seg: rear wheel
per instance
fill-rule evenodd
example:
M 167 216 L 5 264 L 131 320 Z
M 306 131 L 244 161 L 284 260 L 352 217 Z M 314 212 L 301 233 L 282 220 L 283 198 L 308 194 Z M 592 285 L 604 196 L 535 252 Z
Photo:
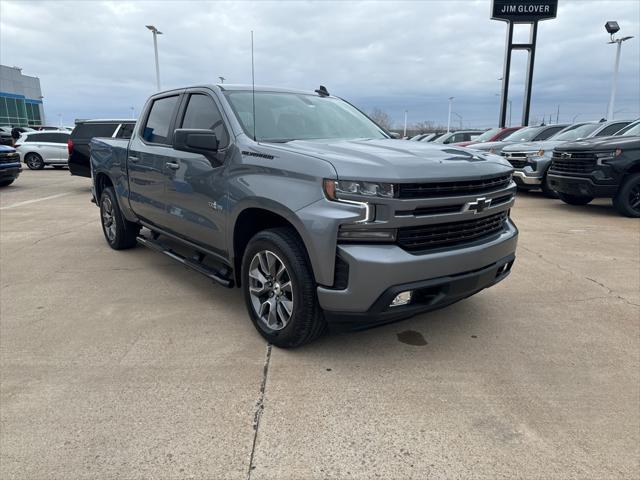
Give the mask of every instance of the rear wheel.
M 640 217 L 640 173 L 636 173 L 629 176 L 623 183 L 613 201 L 614 206 L 619 213 L 625 216 L 636 218 Z
M 557 194 L 560 199 L 564 202 L 571 205 L 585 205 L 589 203 L 593 200 L 593 197 L 587 196 L 575 195 L 558 192 Z
M 7 179 L 9 180 L 4 180 L 0 181 L 0 187 L 5 187 L 11 185 L 14 181 L 16 179 Z
M 317 300 L 316 285 L 304 245 L 295 232 L 289 228 L 275 228 L 260 232 L 251 239 L 244 253 L 242 264 L 242 286 L 246 305 L 252 322 L 261 335 L 272 344 L 284 348 L 296 347 L 312 341 L 324 332 L 326 323 Z
M 131 248 L 136 245 L 136 238 L 138 235 L 141 227 L 137 224 L 126 220 L 123 215 L 118 205 L 115 193 L 112 187 L 108 187 L 103 190 L 100 199 L 100 208 L 102 228 L 106 241 L 113 249 L 118 250 Z
M 43 169 L 45 165 L 43 160 L 41 156 L 36 153 L 30 153 L 25 156 L 25 162 L 30 170 L 39 170 Z

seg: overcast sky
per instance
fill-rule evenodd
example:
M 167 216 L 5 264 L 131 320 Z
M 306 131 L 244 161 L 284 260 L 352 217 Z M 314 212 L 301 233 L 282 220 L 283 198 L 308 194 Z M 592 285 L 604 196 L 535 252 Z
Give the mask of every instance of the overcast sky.
M 160 70 L 163 89 L 218 81 L 222 75 L 231 83 L 251 83 L 250 31 L 254 29 L 256 84 L 294 87 L 313 90 L 320 84 L 368 112 L 377 107 L 387 111 L 399 126 L 407 109 L 410 123 L 425 120 L 446 123 L 448 96 L 454 96 L 455 125 L 462 121 L 464 126 L 488 127 L 497 124 L 498 100 L 504 55 L 506 23 L 489 20 L 490 0 L 383 2 L 224 2 L 124 1 L 40 2 L 0 0 L 0 63 L 23 68 L 23 73 L 40 77 L 48 123 L 57 124 L 60 113 L 65 124 L 72 124 L 75 118 L 130 117 L 134 106 L 137 115 L 147 96 L 156 89 L 152 37 L 145 24 L 155 24 L 164 34 L 159 36 Z M 640 2 L 636 0 L 559 0 L 558 19 L 542 22 L 539 26 L 531 120 L 554 116 L 560 104 L 560 121 L 599 119 L 607 113 L 615 52 L 602 25 L 608 20 L 619 20 L 622 34 L 636 37 L 623 45 L 615 118 L 640 117 Z M 526 53 L 515 52 L 512 75 L 513 125 L 520 123 Z M 515 39 L 524 41 L 528 36 L 523 27 Z

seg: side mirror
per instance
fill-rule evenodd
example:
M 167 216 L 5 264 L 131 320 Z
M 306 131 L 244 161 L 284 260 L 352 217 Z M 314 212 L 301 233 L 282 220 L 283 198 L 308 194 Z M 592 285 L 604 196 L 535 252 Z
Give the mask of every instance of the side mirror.
M 218 151 L 219 142 L 215 134 L 212 130 L 202 129 L 177 129 L 174 131 L 173 142 L 173 147 L 175 150 L 202 154 L 206 156 Z

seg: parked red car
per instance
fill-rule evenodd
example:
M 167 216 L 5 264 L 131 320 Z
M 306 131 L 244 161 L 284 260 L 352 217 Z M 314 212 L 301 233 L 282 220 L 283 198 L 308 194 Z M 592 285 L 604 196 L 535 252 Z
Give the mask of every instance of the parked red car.
M 478 137 L 473 140 L 457 143 L 454 145 L 459 146 L 467 146 L 478 143 L 501 141 L 503 139 L 513 132 L 523 127 L 517 126 L 519 127 L 494 128 L 488 130 Z

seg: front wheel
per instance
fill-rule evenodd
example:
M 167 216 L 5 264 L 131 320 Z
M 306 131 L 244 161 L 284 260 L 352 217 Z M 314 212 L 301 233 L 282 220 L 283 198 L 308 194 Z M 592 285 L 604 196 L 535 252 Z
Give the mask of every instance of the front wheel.
M 107 242 L 113 249 L 118 250 L 131 248 L 136 245 L 136 239 L 140 230 L 140 225 L 126 220 L 119 207 L 113 188 L 108 187 L 103 190 L 100 199 L 100 210 L 102 227 L 105 238 Z
M 45 164 L 41 156 L 35 153 L 28 153 L 25 158 L 25 162 L 30 170 L 40 170 L 44 169 Z
M 304 245 L 294 230 L 290 228 L 275 228 L 260 232 L 251 239 L 244 253 L 242 264 L 242 286 L 246 305 L 251 319 L 259 333 L 271 344 L 284 348 L 296 347 L 312 341 L 324 332 L 326 323 L 317 300 L 316 285 Z
M 585 205 L 589 203 L 593 200 L 593 197 L 588 196 L 576 195 L 569 194 L 558 192 L 558 197 L 564 202 L 571 205 Z
M 640 173 L 635 173 L 628 177 L 623 183 L 613 201 L 614 206 L 619 213 L 625 216 L 635 218 L 640 217 Z

